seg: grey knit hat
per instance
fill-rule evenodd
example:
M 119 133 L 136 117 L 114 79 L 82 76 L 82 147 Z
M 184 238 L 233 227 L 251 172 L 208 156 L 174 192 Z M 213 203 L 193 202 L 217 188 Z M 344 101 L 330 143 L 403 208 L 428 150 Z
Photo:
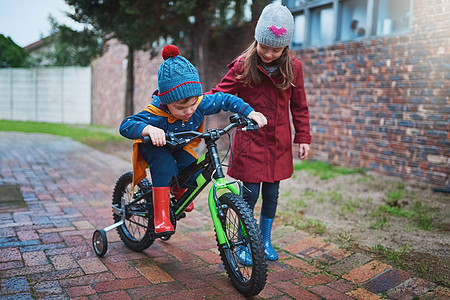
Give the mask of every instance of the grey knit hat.
M 292 14 L 287 7 L 279 4 L 268 4 L 263 10 L 255 28 L 255 39 L 261 44 L 275 48 L 281 48 L 289 45 L 292 39 L 294 27 L 294 22 Z
M 157 74 L 158 82 L 158 95 L 161 103 L 165 105 L 185 98 L 202 95 L 202 86 L 200 82 L 198 73 L 195 67 L 185 58 L 181 56 L 178 48 L 172 44 L 164 47 L 162 54 L 164 61 L 160 66 Z

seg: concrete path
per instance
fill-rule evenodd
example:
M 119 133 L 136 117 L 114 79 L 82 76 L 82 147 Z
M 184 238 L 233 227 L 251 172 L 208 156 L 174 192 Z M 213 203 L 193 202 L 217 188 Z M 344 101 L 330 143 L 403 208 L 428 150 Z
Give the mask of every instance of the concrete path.
M 97 258 L 91 247 L 92 232 L 97 228 L 103 228 L 112 224 L 111 197 L 115 182 L 122 173 L 130 170 L 131 166 L 129 162 L 114 156 L 102 153 L 70 139 L 52 135 L 0 132 L 0 187 L 18 185 L 25 201 L 24 205 L 3 205 L 0 200 L 0 299 L 242 299 L 230 283 L 221 263 L 205 199 L 199 199 L 196 203 L 196 209 L 178 223 L 177 232 L 167 243 L 159 240 L 142 253 L 131 252 L 119 239 L 114 229 L 108 233 L 109 249 L 104 258 Z M 274 245 L 279 249 L 280 259 L 275 262 L 269 262 L 269 273 L 266 287 L 255 299 L 450 299 L 450 293 L 448 289 L 415 277 L 408 273 L 364 255 L 351 253 L 327 242 L 291 228 L 279 226 L 274 229 L 275 235 Z

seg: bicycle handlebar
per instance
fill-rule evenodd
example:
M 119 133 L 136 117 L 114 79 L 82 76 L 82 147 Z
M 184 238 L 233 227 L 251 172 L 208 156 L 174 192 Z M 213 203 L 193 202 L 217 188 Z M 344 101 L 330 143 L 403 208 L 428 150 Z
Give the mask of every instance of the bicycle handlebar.
M 197 138 L 213 138 L 218 139 L 225 134 L 237 127 L 245 127 L 241 130 L 246 131 L 255 131 L 259 128 L 256 122 L 249 118 L 238 114 L 233 114 L 229 119 L 230 123 L 225 128 L 221 129 L 208 129 L 206 132 L 202 133 L 195 131 L 171 132 L 166 132 L 166 144 L 172 147 L 177 147 L 182 145 L 186 145 L 194 139 Z M 144 143 L 147 144 L 152 143 L 150 136 L 144 136 L 143 139 Z

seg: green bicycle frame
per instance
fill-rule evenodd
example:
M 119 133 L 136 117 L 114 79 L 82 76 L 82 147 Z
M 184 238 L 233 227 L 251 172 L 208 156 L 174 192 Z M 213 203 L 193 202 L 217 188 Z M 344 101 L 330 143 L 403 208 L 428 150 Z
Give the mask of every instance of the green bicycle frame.
M 211 159 L 204 154 L 200 157 L 197 160 L 192 166 L 186 169 L 193 169 L 200 166 L 204 170 L 196 179 L 194 185 L 190 187 L 186 193 L 181 197 L 173 207 L 176 219 L 179 219 L 184 210 L 200 193 L 211 181 L 214 170 L 211 165 Z M 231 192 L 238 195 L 240 194 L 240 189 L 235 184 L 228 181 L 224 177 L 219 177 L 210 189 L 208 197 L 208 204 L 212 219 L 218 238 L 219 244 L 229 244 L 219 218 L 219 212 L 217 208 L 217 191 L 224 189 L 226 189 Z M 192 171 L 188 175 L 192 174 L 196 171 Z

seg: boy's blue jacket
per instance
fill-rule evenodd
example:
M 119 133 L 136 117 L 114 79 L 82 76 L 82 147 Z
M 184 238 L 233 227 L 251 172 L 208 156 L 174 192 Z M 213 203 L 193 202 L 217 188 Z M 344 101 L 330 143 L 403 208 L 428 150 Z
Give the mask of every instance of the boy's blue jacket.
M 153 114 L 145 110 L 124 119 L 121 124 L 119 131 L 122 136 L 131 139 L 142 139 L 142 131 L 148 124 L 162 129 L 166 132 L 171 131 L 171 132 L 190 131 L 196 131 L 202 122 L 205 115 L 209 115 L 216 114 L 223 110 L 241 114 L 241 115 L 248 116 L 254 109 L 240 98 L 233 95 L 219 92 L 219 93 L 204 95 L 195 112 L 188 120 L 183 121 L 179 119 L 172 123 L 169 121 L 168 117 L 161 116 Z M 152 105 L 168 113 L 170 113 L 166 106 L 161 104 L 156 91 L 151 98 L 153 98 Z

